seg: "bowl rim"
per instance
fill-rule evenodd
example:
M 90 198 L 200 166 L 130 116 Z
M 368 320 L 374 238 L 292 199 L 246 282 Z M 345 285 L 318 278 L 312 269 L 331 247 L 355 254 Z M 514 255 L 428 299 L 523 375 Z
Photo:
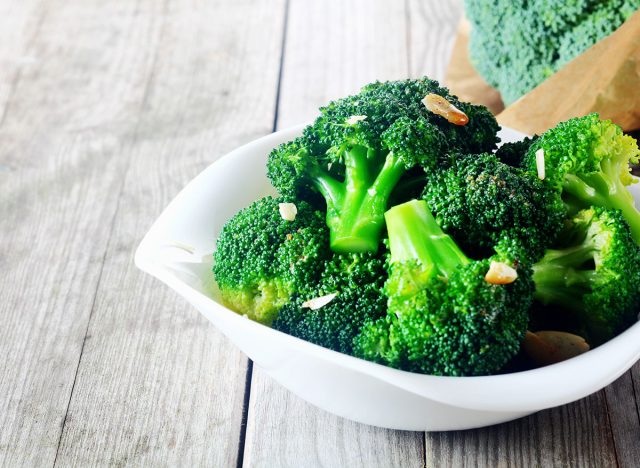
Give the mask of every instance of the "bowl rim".
M 154 260 L 157 253 L 155 241 L 164 225 L 171 222 L 172 215 L 187 198 L 214 174 L 225 169 L 238 158 L 255 158 L 258 151 L 265 147 L 275 148 L 274 142 L 286 141 L 300 134 L 306 123 L 269 134 L 237 148 L 216 160 L 186 185 L 167 206 L 151 227 L 138 246 L 133 260 L 138 268 L 162 281 L 191 303 L 198 302 L 217 314 L 222 314 L 236 326 L 269 335 L 312 356 L 375 378 L 410 392 L 442 403 L 475 410 L 500 411 L 534 411 L 567 403 L 588 395 L 606 386 L 630 368 L 640 357 L 640 322 L 635 324 L 611 340 L 581 355 L 559 363 L 539 368 L 510 373 L 481 376 L 441 376 L 416 373 L 393 368 L 328 349 L 247 319 L 186 283 L 162 262 Z M 611 356 L 626 356 L 611 367 Z M 548 387 L 551 382 L 558 389 L 550 395 Z M 486 399 L 493 392 L 502 398 Z M 576 375 L 580 375 L 580 385 L 575 385 Z M 604 369 L 596 364 L 609 364 Z

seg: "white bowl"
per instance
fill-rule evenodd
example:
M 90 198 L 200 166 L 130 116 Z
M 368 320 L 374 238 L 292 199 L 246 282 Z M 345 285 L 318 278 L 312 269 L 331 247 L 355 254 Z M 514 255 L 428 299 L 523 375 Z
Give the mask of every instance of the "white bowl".
M 271 377 L 302 398 L 325 410 L 362 423 L 394 429 L 429 431 L 467 429 L 512 420 L 540 410 L 568 403 L 586 396 L 608 385 L 632 366 L 640 356 L 640 323 L 635 325 L 611 341 L 583 355 L 552 366 L 512 374 L 478 377 L 444 377 L 424 375 L 397 370 L 326 349 L 254 322 L 227 309 L 217 301 L 211 266 L 214 242 L 224 223 L 238 211 L 260 197 L 275 193 L 266 176 L 266 158 L 272 147 L 300 135 L 302 126 L 269 135 L 237 149 L 214 163 L 188 184 L 164 211 L 144 238 L 136 252 L 135 261 L 139 268 L 161 280 L 192 304 Z M 522 134 L 504 129 L 501 137 L 506 141 L 519 139 Z M 640 197 L 637 187 L 633 187 L 637 201 Z

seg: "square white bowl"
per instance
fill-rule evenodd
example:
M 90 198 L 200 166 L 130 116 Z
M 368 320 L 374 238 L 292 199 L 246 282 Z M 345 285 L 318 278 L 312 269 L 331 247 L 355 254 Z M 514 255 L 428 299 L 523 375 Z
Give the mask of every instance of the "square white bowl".
M 241 209 L 260 197 L 275 194 L 266 176 L 266 159 L 272 148 L 299 135 L 304 127 L 300 126 L 269 135 L 236 149 L 207 168 L 184 188 L 164 211 L 143 239 L 136 252 L 135 261 L 139 268 L 164 282 L 194 306 L 271 377 L 305 400 L 332 413 L 363 423 L 394 429 L 429 431 L 467 429 L 507 421 L 582 398 L 608 385 L 632 366 L 640 357 L 640 324 L 636 324 L 616 338 L 589 352 L 565 362 L 533 370 L 503 375 L 476 377 L 440 377 L 400 371 L 320 347 L 249 320 L 224 307 L 218 300 L 211 270 L 214 242 L 225 222 Z M 503 141 L 515 141 L 523 134 L 504 128 L 501 134 Z M 631 186 L 637 203 L 640 198 L 638 186 Z

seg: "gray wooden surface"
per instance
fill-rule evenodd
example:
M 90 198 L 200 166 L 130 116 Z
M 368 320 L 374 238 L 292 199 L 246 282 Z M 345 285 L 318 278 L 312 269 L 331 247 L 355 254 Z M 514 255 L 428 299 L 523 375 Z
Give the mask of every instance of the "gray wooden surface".
M 0 0 L 0 357 L 0 466 L 384 466 L 638 466 L 640 458 L 639 365 L 604 390 L 576 403 L 491 428 L 447 433 L 410 433 L 363 426 L 317 410 L 274 383 L 190 307 L 162 285 L 138 271 L 132 264 L 133 250 L 155 217 L 183 185 L 223 153 L 256 137 L 312 118 L 317 107 L 329 99 L 355 91 L 367 81 L 423 75 L 442 78 L 461 8 L 458 2 L 431 0 L 149 0 L 129 1 Z

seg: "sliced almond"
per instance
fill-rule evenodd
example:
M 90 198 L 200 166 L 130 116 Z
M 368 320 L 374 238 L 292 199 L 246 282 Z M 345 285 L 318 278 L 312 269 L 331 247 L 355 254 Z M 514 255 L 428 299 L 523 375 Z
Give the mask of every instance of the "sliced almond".
M 589 351 L 590 347 L 584 338 L 577 335 L 565 332 L 555 331 L 539 331 L 534 333 L 528 331 L 522 345 L 523 350 L 537 365 L 542 366 L 553 364 L 569 359 Z
M 518 276 L 517 271 L 506 263 L 492 261 L 489 269 L 485 276 L 485 280 L 489 283 L 499 285 L 503 285 L 512 283 L 516 280 Z
M 327 295 L 311 299 L 307 301 L 303 302 L 302 307 L 304 308 L 308 308 L 312 310 L 316 310 L 323 307 L 328 304 L 337 296 L 336 292 Z
M 295 204 L 291 203 L 279 203 L 279 211 L 282 218 L 287 221 L 294 221 L 296 217 L 297 213 L 297 208 Z
M 443 117 L 449 122 L 455 125 L 462 126 L 466 125 L 470 120 L 467 115 L 443 97 L 433 93 L 426 95 L 422 102 L 428 110 Z
M 544 180 L 546 176 L 545 165 L 545 158 L 544 149 L 541 148 L 536 151 L 535 155 L 536 159 L 536 164 L 538 177 L 540 180 Z
M 350 125 L 354 125 L 359 122 L 367 119 L 367 116 L 365 115 L 353 115 L 355 116 L 350 116 L 345 122 Z

